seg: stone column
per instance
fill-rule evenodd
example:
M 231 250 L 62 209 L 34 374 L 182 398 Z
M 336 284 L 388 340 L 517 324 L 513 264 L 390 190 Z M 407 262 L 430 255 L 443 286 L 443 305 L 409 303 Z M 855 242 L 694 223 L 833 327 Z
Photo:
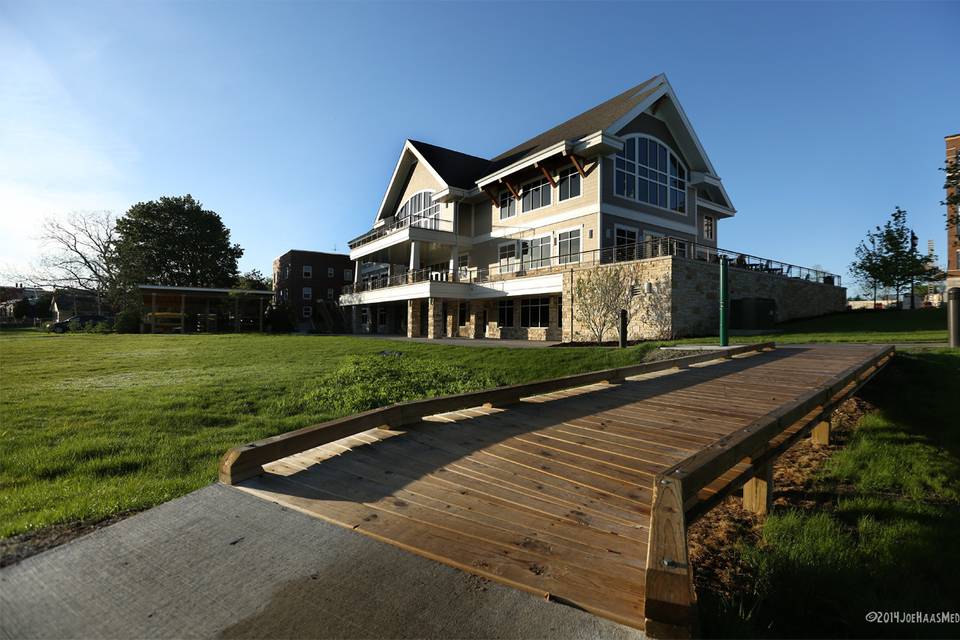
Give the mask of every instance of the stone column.
M 432 339 L 444 337 L 445 319 L 443 316 L 443 310 L 442 299 L 438 298 L 429 298 L 427 302 L 428 304 L 428 325 L 427 338 Z
M 423 301 L 417 300 L 407 300 L 407 337 L 410 338 L 419 336 L 421 331 L 420 324 L 420 306 Z
M 351 321 L 351 331 L 353 334 L 357 334 L 361 333 L 360 328 L 359 313 L 359 309 L 358 305 L 354 305 L 350 307 Z
M 475 339 L 484 337 L 482 323 L 482 316 L 485 302 L 479 301 L 472 301 L 468 303 L 468 314 L 469 336 Z

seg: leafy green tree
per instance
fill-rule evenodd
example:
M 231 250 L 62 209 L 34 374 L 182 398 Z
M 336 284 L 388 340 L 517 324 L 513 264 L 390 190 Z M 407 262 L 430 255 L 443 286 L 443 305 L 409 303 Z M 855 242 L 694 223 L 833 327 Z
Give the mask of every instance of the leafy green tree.
M 870 231 L 867 235 L 866 239 L 860 242 L 855 251 L 856 260 L 850 265 L 850 271 L 865 291 L 872 290 L 874 304 L 876 304 L 878 290 L 885 278 L 884 272 L 885 266 L 881 252 L 877 246 L 878 233 Z
M 273 288 L 272 280 L 266 277 L 262 272 L 257 269 L 253 269 L 240 275 L 237 279 L 235 287 L 241 289 L 268 291 Z
M 873 287 L 892 288 L 898 301 L 903 290 L 912 287 L 913 282 L 933 280 L 937 277 L 938 269 L 931 268 L 931 263 L 935 264 L 935 256 L 925 256 L 917 250 L 917 237 L 907 225 L 907 212 L 896 207 L 889 220 L 882 226 L 877 226 L 858 247 L 856 251 L 857 258 L 851 266 L 851 270 L 861 283 L 870 283 Z
M 126 292 L 132 291 L 138 283 L 146 283 L 173 286 L 211 287 L 232 287 L 238 277 L 237 261 L 243 254 L 242 247 L 230 243 L 230 232 L 216 212 L 203 209 L 202 204 L 189 195 L 174 197 L 163 197 L 156 201 L 135 203 L 116 223 L 116 239 L 114 253 L 120 285 Z

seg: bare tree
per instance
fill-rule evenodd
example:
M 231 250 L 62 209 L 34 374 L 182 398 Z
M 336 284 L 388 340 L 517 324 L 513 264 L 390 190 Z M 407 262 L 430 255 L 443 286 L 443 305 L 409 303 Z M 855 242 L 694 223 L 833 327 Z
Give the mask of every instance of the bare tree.
M 614 265 L 582 270 L 575 284 L 574 291 L 577 302 L 575 314 L 578 320 L 586 326 L 598 344 L 602 342 L 607 331 L 616 327 L 621 309 L 627 309 L 629 313 L 636 303 L 630 291 L 634 273 L 622 265 Z
M 39 288 L 71 288 L 96 293 L 98 302 L 110 290 L 115 281 L 115 272 L 111 259 L 115 238 L 115 218 L 111 212 L 74 212 L 64 220 L 49 218 L 43 222 L 40 237 L 42 252 L 38 260 L 32 267 L 29 273 L 12 275 L 15 279 Z
M 671 284 L 668 277 L 661 277 L 651 282 L 649 290 L 646 290 L 636 298 L 637 304 L 636 312 L 643 320 L 645 326 L 641 326 L 636 338 L 640 339 L 649 338 L 660 340 L 670 339 L 674 337 L 673 332 L 671 304 L 672 300 Z

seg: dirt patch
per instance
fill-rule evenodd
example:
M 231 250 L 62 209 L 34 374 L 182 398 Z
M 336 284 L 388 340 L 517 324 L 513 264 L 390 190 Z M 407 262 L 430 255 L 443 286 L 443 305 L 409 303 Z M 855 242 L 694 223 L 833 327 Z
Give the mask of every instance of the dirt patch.
M 756 545 L 760 539 L 762 519 L 744 509 L 740 498 L 735 495 L 728 498 L 693 523 L 687 533 L 696 589 L 700 598 L 723 602 L 744 602 L 756 583 L 750 568 L 741 563 L 737 545 Z M 855 397 L 847 400 L 832 413 L 831 445 L 825 446 L 814 446 L 808 437 L 800 440 L 778 458 L 774 466 L 774 490 L 773 501 L 775 506 L 800 509 L 823 508 L 831 504 L 835 494 L 818 490 L 814 478 L 817 471 L 835 451 L 846 444 L 853 429 L 863 415 L 873 409 L 869 403 Z
M 17 535 L 4 539 L 0 539 L 0 568 L 14 564 L 24 559 L 61 545 L 88 534 L 100 528 L 112 525 L 138 512 L 130 511 L 101 520 L 95 520 L 59 524 Z

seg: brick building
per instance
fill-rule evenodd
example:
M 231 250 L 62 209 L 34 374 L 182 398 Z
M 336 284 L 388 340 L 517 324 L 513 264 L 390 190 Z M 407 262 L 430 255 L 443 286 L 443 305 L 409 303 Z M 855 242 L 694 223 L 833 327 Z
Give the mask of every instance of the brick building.
M 947 289 L 954 287 L 960 287 L 960 225 L 954 224 L 948 225 L 947 234 Z M 947 162 L 960 162 L 960 133 L 945 137 Z M 956 206 L 951 206 L 947 212 L 948 218 L 955 221 L 960 212 Z
M 298 323 L 329 331 L 342 329 L 337 301 L 345 284 L 354 282 L 353 263 L 348 255 L 335 253 L 300 250 L 290 250 L 273 261 L 273 288 L 277 304 L 288 304 L 293 311 Z

